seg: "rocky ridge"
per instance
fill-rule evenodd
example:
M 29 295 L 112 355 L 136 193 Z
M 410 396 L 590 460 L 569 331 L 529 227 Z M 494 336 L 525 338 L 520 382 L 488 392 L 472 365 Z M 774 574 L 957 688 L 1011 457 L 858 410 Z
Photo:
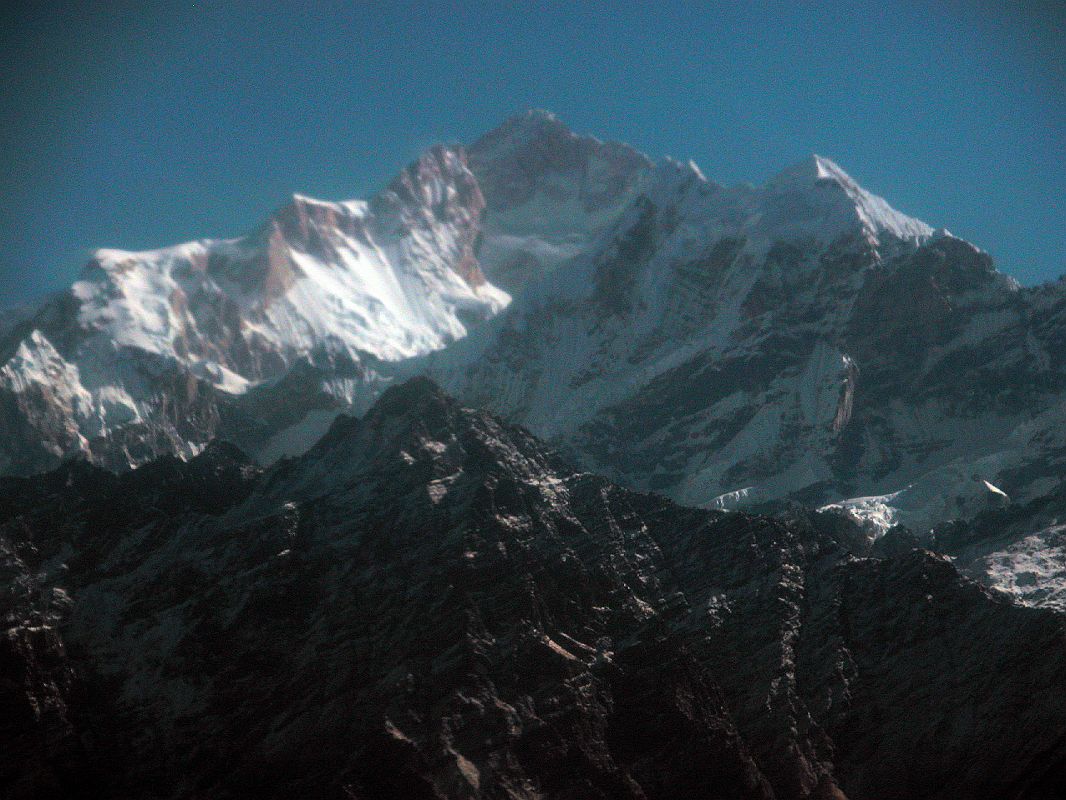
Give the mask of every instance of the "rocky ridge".
M 159 797 L 562 798 L 841 798 L 1056 797 L 1066 784 L 1066 628 L 1061 614 L 1023 607 L 961 576 L 950 562 L 893 533 L 877 539 L 841 514 L 800 511 L 778 519 L 680 507 L 657 495 L 635 493 L 573 468 L 527 432 L 454 402 L 425 379 L 390 388 L 363 418 L 341 418 L 308 453 L 263 470 L 230 445 L 215 444 L 187 462 L 169 456 L 121 476 L 76 461 L 42 477 L 1 479 L 0 553 L 7 578 L 0 605 L 7 626 L 0 654 L 0 707 L 6 747 L 0 755 L 0 784 L 8 796 Z

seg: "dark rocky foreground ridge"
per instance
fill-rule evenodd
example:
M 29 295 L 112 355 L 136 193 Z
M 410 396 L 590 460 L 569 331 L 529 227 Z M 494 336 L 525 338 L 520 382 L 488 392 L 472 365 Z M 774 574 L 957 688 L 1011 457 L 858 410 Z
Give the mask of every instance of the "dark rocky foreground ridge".
M 1066 792 L 1066 616 L 1021 606 L 959 575 L 947 558 L 913 547 L 902 532 L 874 541 L 843 516 L 800 511 L 781 519 L 685 508 L 571 469 L 527 432 L 458 405 L 424 378 L 388 390 L 363 419 L 341 418 L 312 451 L 263 471 L 228 444 L 215 444 L 187 463 L 168 457 L 121 476 L 75 462 L 46 475 L 0 481 L 0 607 L 6 631 L 0 646 L 0 790 L 3 797 L 697 798 L 1054 798 Z

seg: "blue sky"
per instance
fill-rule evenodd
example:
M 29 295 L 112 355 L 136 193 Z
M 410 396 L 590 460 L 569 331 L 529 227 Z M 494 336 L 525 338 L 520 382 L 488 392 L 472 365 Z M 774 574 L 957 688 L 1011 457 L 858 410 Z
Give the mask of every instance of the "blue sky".
M 971 240 L 994 255 L 999 268 L 1028 284 L 1066 273 L 1066 3 L 1007 3 L 882 1 L 845 4 L 757 3 L 546 3 L 316 3 L 302 11 L 281 11 L 277 3 L 154 4 L 150 3 L 6 4 L 0 24 L 0 307 L 69 283 L 94 247 L 152 248 L 189 239 L 240 235 L 296 191 L 333 200 L 364 196 L 380 187 L 422 148 L 439 140 L 467 141 L 528 106 L 551 109 L 576 130 L 628 142 L 653 156 L 692 157 L 713 180 L 759 182 L 811 152 L 827 156 L 899 209 Z

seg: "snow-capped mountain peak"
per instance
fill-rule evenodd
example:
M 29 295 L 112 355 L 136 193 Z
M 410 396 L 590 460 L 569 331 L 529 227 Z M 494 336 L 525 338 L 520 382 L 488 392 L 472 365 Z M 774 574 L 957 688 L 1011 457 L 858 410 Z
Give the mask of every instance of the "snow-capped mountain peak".
M 113 341 L 178 359 L 197 354 L 196 342 L 177 343 L 184 337 L 203 333 L 203 314 L 223 314 L 231 339 L 254 349 L 270 342 L 283 364 L 314 349 L 323 340 L 333 340 L 354 357 L 363 352 L 385 359 L 406 357 L 442 345 L 462 335 L 471 320 L 489 317 L 509 302 L 507 296 L 484 281 L 474 250 L 484 203 L 461 148 L 435 148 L 404 170 L 387 190 L 370 201 L 328 202 L 297 194 L 250 235 L 231 240 L 204 240 L 141 253 L 100 249 L 70 293 L 79 305 L 79 323 L 85 331 L 101 330 Z M 219 363 L 253 381 L 264 377 L 270 368 L 239 364 L 224 356 Z
M 1023 368 L 1031 393 L 1051 392 L 1060 292 L 1043 293 L 1039 313 L 1029 316 L 1030 296 L 994 271 L 987 255 L 892 209 L 826 157 L 810 156 L 761 186 L 723 186 L 707 179 L 693 162 L 649 159 L 630 147 L 574 133 L 552 114 L 534 111 L 512 118 L 471 145 L 431 148 L 370 201 L 328 202 L 297 194 L 248 237 L 204 240 L 146 253 L 101 250 L 79 282 L 0 343 L 10 368 L 0 375 L 0 400 L 13 404 L 12 456 L 0 451 L 0 469 L 16 473 L 54 464 L 56 456 L 78 451 L 116 467 L 139 463 L 159 452 L 193 453 L 214 435 L 228 435 L 266 460 L 307 447 L 340 408 L 364 410 L 386 380 L 425 369 L 469 405 L 489 407 L 572 449 L 590 465 L 635 485 L 701 505 L 738 492 L 769 499 L 806 491 L 819 502 L 893 493 L 940 464 L 938 425 L 960 426 L 971 453 L 1001 438 L 997 420 L 1015 413 L 1014 399 L 989 392 L 990 380 L 972 364 L 1002 364 L 1015 385 Z M 502 318 L 467 337 L 473 325 L 507 307 Z M 1015 497 L 1017 488 L 990 469 L 987 478 Z M 48 387 L 48 371 L 62 378 L 62 398 Z M 993 330 L 1003 341 L 972 355 Z M 18 348 L 35 327 L 40 338 Z M 507 287 L 522 294 L 510 307 Z
M 963 463 L 1000 445 L 1007 420 L 1023 420 L 1026 406 L 987 377 L 1002 368 L 1007 383 L 1025 381 L 1029 399 L 1055 397 L 1045 341 L 1058 336 L 1049 320 L 1030 330 L 1030 300 L 976 248 L 897 211 L 863 187 L 829 158 L 812 156 L 784 170 L 762 186 L 718 186 L 691 164 L 665 159 L 648 170 L 628 207 L 577 258 L 530 288 L 495 322 L 430 359 L 429 373 L 470 404 L 491 408 L 576 452 L 586 465 L 689 504 L 706 504 L 742 489 L 748 503 L 796 495 L 817 500 L 889 495 L 943 466 L 952 447 Z M 942 487 L 933 491 L 939 499 L 955 504 L 962 494 Z M 1040 311 L 1041 321 L 1061 312 Z
M 509 117 L 493 130 L 483 136 L 482 140 L 509 140 L 512 146 L 541 137 L 557 137 L 575 139 L 580 138 L 552 112 L 544 109 L 529 109 Z
M 717 185 L 707 179 L 694 160 L 682 161 L 670 157 L 666 157 L 656 164 L 648 184 L 647 193 L 658 192 L 658 193 L 681 192 L 686 187 L 693 184 L 707 184 L 717 187 Z
M 858 223 L 872 244 L 877 245 L 885 234 L 897 240 L 914 242 L 928 239 L 933 233 L 933 228 L 919 220 L 908 216 L 894 209 L 882 198 L 867 191 L 838 165 L 830 159 L 817 155 L 811 156 L 785 169 L 769 181 L 763 189 L 770 204 L 780 204 L 779 210 L 782 215 L 817 222 L 816 231 L 821 237 L 829 236 L 834 229 L 842 232 Z
M 486 204 L 479 258 L 489 280 L 510 293 L 518 293 L 525 285 L 573 258 L 619 218 L 645 185 L 654 162 L 628 145 L 576 134 L 550 112 L 530 111 L 513 117 L 478 139 L 469 149 L 469 165 L 478 182 Z
M 191 402 L 204 403 L 204 417 L 191 426 L 208 439 L 219 418 L 209 394 L 241 395 L 256 384 L 278 378 L 300 361 L 356 364 L 409 358 L 444 346 L 505 307 L 511 298 L 486 280 L 476 257 L 485 203 L 462 148 L 438 146 L 405 168 L 385 191 L 368 201 L 328 202 L 297 194 L 252 232 L 236 239 L 201 240 L 150 251 L 99 250 L 73 285 L 0 342 L 12 369 L 0 377 L 0 393 L 13 392 L 30 432 L 34 455 L 0 456 L 0 468 L 19 470 L 38 463 L 39 443 L 52 435 L 36 428 L 59 415 L 62 442 L 49 449 L 46 460 L 73 448 L 84 453 L 86 437 L 101 436 L 107 463 L 121 466 L 154 454 L 155 443 L 138 456 L 111 439 L 112 427 L 131 423 L 155 425 L 176 384 Z M 19 345 L 28 335 L 27 347 L 64 374 L 64 392 L 79 402 L 63 402 L 49 387 L 48 372 L 29 368 Z M 163 449 L 190 435 L 171 432 Z M 193 453 L 197 449 L 179 445 L 178 452 Z M 43 341 L 55 354 L 42 352 Z M 160 442 L 155 432 L 142 434 Z

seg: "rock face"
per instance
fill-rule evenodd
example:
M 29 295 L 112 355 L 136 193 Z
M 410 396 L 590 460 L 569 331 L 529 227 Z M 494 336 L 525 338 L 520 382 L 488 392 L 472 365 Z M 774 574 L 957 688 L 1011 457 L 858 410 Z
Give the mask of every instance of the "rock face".
M 484 195 L 487 205 L 479 251 L 480 259 L 491 281 L 516 297 L 528 283 L 539 279 L 590 246 L 629 206 L 649 179 L 653 163 L 644 155 L 623 144 L 576 135 L 551 113 L 534 110 L 510 119 L 475 142 L 469 149 L 469 165 Z
M 780 519 L 680 507 L 573 469 L 529 433 L 457 404 L 425 379 L 389 389 L 362 419 L 342 417 L 308 453 L 262 470 L 229 445 L 214 445 L 186 463 L 170 456 L 120 476 L 77 462 L 38 478 L 7 478 L 0 484 L 0 554 L 6 578 L 0 604 L 6 627 L 0 658 L 1 785 L 7 796 L 477 798 L 854 798 L 1058 797 L 1066 783 L 1066 632 L 1062 615 L 1023 607 L 962 577 L 947 559 L 902 543 L 890 549 L 840 513 L 798 512 Z

